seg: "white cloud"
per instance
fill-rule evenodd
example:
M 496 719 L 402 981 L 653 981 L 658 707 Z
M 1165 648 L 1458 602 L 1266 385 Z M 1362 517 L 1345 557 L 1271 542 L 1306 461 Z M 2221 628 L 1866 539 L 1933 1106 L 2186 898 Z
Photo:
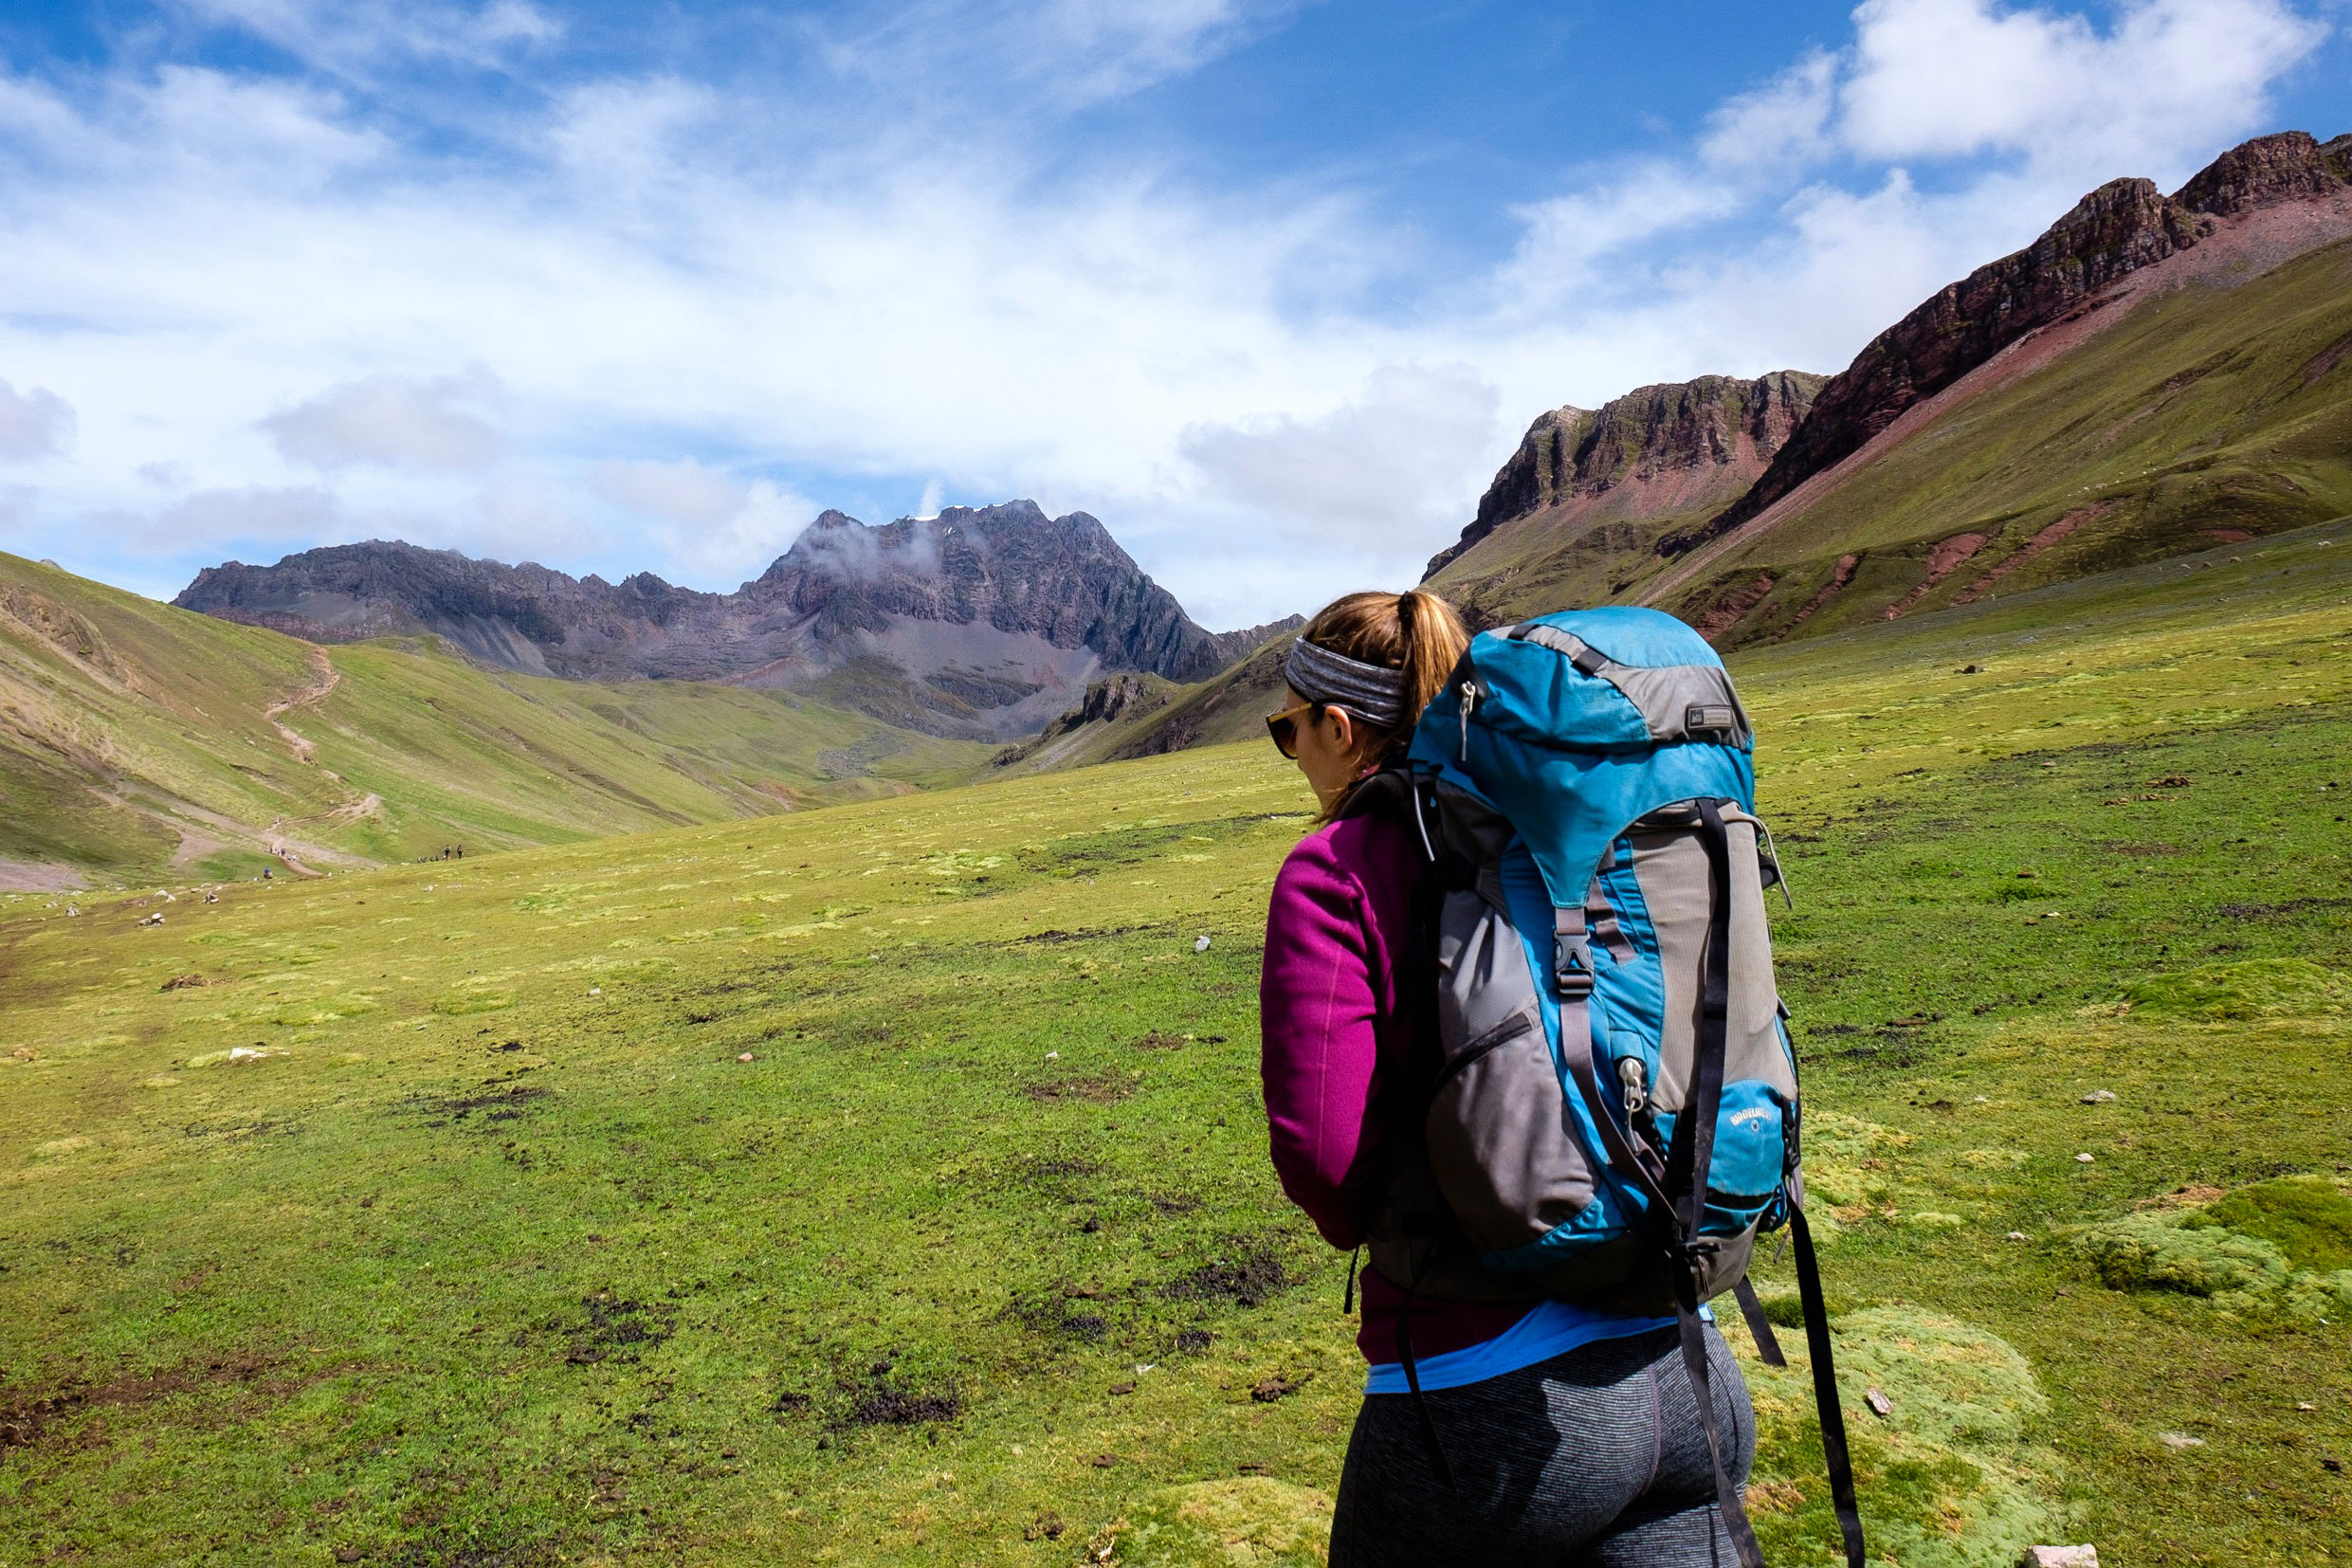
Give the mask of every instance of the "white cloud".
M 428 0 L 178 0 L 177 9 L 201 22 L 235 27 L 324 68 L 347 71 L 393 60 L 413 59 L 493 67 L 517 48 L 552 42 L 564 30 L 556 19 L 525 0 L 494 0 L 480 6 L 431 3 Z
M 1010 87 L 1065 107 L 1099 102 L 1194 70 L 1316 0 L 892 0 L 831 33 L 829 48 L 837 70 L 882 83 L 920 83 L 927 90 L 954 95 L 977 89 L 999 93 Z
M 0 378 L 0 459 L 23 461 L 63 455 L 71 444 L 78 425 L 75 411 L 65 401 L 46 388 L 34 387 L 20 394 L 9 381 Z
M 1457 508 L 1466 480 L 1485 462 L 1497 432 L 1498 392 L 1493 384 L 1467 365 L 1381 367 L 1358 394 L 1321 415 L 1262 414 L 1229 423 L 1193 425 L 1182 432 L 1179 448 L 1215 499 L 1282 521 L 1307 540 L 1342 540 L 1375 550 L 1415 548 Z
M 735 477 L 704 468 L 696 459 L 670 461 L 601 462 L 591 470 L 592 485 L 603 499 L 635 511 L 675 522 L 702 527 L 724 522 L 743 507 L 749 487 Z
M 477 365 L 460 374 L 421 380 L 382 374 L 335 387 L 314 398 L 260 420 L 283 457 L 328 472 L 359 463 L 413 470 L 466 470 L 485 468 L 501 455 L 504 443 L 497 428 L 467 408 L 502 403 L 505 388 L 488 370 Z
M 2327 28 L 2272 0 L 2126 0 L 2105 33 L 2085 15 L 2001 6 L 1991 0 L 1867 0 L 1857 12 L 1852 67 L 1841 90 L 1840 134 L 1851 151 L 1870 158 L 1950 157 L 1993 151 L 2078 162 L 2087 156 L 2131 169 L 2209 155 L 2215 141 L 2236 131 L 2277 74 L 2318 46 Z
M 1724 105 L 1678 155 L 1562 170 L 1553 194 L 1520 208 L 1521 243 L 1486 269 L 1421 278 L 1411 241 L 1333 178 L 1280 190 L 1205 190 L 1150 167 L 1069 164 L 1025 138 L 1062 108 L 1190 70 L 1292 9 L 1250 0 L 911 0 L 831 40 L 837 82 L 880 84 L 886 111 L 646 69 L 523 89 L 427 134 L 388 117 L 360 78 L 400 58 L 528 63 L 536 11 L 224 0 L 209 11 L 324 62 L 333 89 L 174 64 L 74 81 L 0 73 L 0 364 L 74 394 L 80 436 L 14 536 L 84 544 L 90 519 L 151 519 L 122 536 L 190 556 L 244 538 L 323 543 L 361 527 L 580 570 L 649 568 L 714 587 L 762 567 L 841 486 L 978 502 L 1018 495 L 1091 511 L 1205 618 L 1249 623 L 1413 567 L 1451 537 L 1533 413 L 1707 372 L 1838 368 L 1863 341 L 1944 282 L 2030 238 L 2094 183 L 2125 173 L 2174 180 L 2266 120 L 2268 86 L 2316 34 L 2273 0 L 2128 0 L 2102 28 L 2071 13 L 1955 0 L 1871 0 L 1848 48 L 1805 56 Z M 1021 104 L 994 119 L 968 112 L 982 96 Z
M 1293 4 L 1253 5 L 1245 0 L 1048 0 L 1043 4 L 1014 2 L 1011 9 L 1028 21 L 1028 51 L 1038 61 L 1065 63 L 1052 67 L 1067 96 L 1084 99 L 1106 99 L 1192 70 L 1295 8 Z
M 351 519 L 334 495 L 315 487 L 245 487 L 198 491 L 147 517 L 122 515 L 106 520 L 126 528 L 149 547 L 178 545 L 191 538 L 211 543 L 306 544 L 343 541 L 340 534 L 351 526 Z
M 1734 97 L 1709 116 L 1698 149 L 1703 162 L 1720 169 L 1761 169 L 1814 162 L 1832 149 L 1827 131 L 1834 103 L 1838 58 L 1817 47 L 1760 89 Z
M 8 530 L 12 539 L 17 525 L 30 514 L 41 494 L 37 487 L 9 483 L 0 483 L 0 530 Z
M 1498 276 L 1495 292 L 1503 309 L 1551 309 L 1566 297 L 1587 292 L 1602 279 L 1614 290 L 1638 283 L 1643 268 L 1626 253 L 1660 237 L 1737 212 L 1740 195 L 1728 183 L 1705 176 L 1687 165 L 1656 160 L 1602 185 L 1519 209 L 1525 233 L 1515 254 Z

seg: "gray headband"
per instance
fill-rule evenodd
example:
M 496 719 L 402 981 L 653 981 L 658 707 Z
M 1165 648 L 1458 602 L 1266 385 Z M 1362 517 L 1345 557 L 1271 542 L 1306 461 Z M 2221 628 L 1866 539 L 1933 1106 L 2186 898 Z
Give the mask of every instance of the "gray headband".
M 1394 729 L 1404 717 L 1404 677 L 1402 671 L 1362 663 L 1328 650 L 1301 637 L 1295 641 L 1285 664 L 1285 679 L 1302 696 L 1315 702 L 1342 708 L 1356 718 L 1382 729 Z

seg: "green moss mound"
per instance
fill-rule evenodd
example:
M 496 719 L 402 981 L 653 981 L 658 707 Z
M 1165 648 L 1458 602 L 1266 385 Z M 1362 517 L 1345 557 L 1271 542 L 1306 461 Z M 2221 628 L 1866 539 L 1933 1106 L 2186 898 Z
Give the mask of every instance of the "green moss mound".
M 2116 1290 L 2156 1289 L 2206 1298 L 2239 1292 L 2274 1293 L 2289 1273 L 2284 1257 L 2273 1245 L 2217 1227 L 2194 1225 L 2190 1214 L 2131 1214 L 2093 1229 L 2084 1236 L 2083 1249 L 2102 1281 Z
M 431 1012 L 447 1016 L 465 1016 L 507 1010 L 517 1005 L 517 994 L 511 989 L 456 991 L 437 998 L 431 1005 Z
M 1836 1209 L 1861 1210 L 1891 1202 L 1897 1194 L 1892 1165 L 1900 1151 L 1912 1141 L 1910 1134 L 1856 1117 L 1808 1105 L 1805 1132 L 1804 1179 L 1810 1215 L 1833 1233 L 1837 1227 Z
M 2015 1444 L 2023 1440 L 2027 1423 L 2047 1411 L 2047 1400 L 2026 1358 L 1997 1336 L 1959 1320 L 1921 1312 L 1905 1305 L 1885 1305 L 1854 1312 L 1837 1322 L 1842 1340 L 1840 1373 L 1868 1386 L 1905 1391 L 1905 1406 L 1890 1418 L 1901 1429 L 1948 1445 Z
M 1100 1559 L 1134 1568 L 1254 1568 L 1258 1565 L 1322 1565 L 1326 1563 L 1332 1500 L 1320 1491 L 1266 1478 L 1243 1477 L 1172 1486 L 1156 1493 L 1112 1530 L 1111 1554 Z
M 2352 1008 L 2352 976 L 2299 958 L 2270 958 L 2202 966 L 2177 975 L 2146 975 L 2126 985 L 2125 995 L 2134 1010 L 2215 1021 L 2243 1020 L 2271 1017 L 2340 1014 Z
M 2030 1363 L 2004 1340 L 1971 1323 L 1900 1304 L 1851 1311 L 1832 1322 L 1857 1481 L 1873 1554 L 1913 1568 L 2009 1568 L 2033 1541 L 2047 1540 L 2053 1522 L 2033 1480 L 2046 1465 L 2027 1444 L 2027 1432 L 2049 1405 Z M 1779 1371 L 1744 1359 L 1762 1443 L 1749 1495 L 1750 1509 L 1770 1561 L 1827 1561 L 1836 1538 L 1802 1342 L 1783 1339 L 1793 1365 Z M 1880 1417 L 1862 1395 L 1872 1389 L 1886 1396 L 1888 1413 Z
M 2323 1319 L 2352 1313 L 2352 1195 L 2325 1176 L 2295 1176 L 2261 1183 L 2225 1195 L 2203 1208 L 2129 1214 L 2085 1231 L 2080 1247 L 2104 1284 L 2117 1290 L 2164 1291 L 2210 1301 L 2230 1311 Z
M 2300 1176 L 2261 1183 L 2226 1195 L 2189 1222 L 2192 1227 L 2216 1226 L 2273 1244 L 2293 1267 L 2328 1273 L 2352 1267 L 2352 1197 L 2335 1183 L 2323 1177 Z

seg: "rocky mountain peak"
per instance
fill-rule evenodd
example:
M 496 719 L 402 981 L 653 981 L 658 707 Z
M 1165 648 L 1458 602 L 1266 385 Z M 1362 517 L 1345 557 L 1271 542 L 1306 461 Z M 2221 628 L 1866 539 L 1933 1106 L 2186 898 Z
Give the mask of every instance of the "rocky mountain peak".
M 1593 410 L 1568 405 L 1539 416 L 1482 498 L 1476 515 L 1455 544 L 1431 558 L 1424 577 L 1433 575 L 1507 522 L 1556 507 L 1573 510 L 1578 518 L 1651 516 L 1729 500 L 1760 473 L 1804 416 L 1825 377 L 1796 371 L 1778 371 L 1754 379 L 1717 375 L 1641 387 Z
M 2255 138 L 2227 152 L 2183 185 L 2170 199 L 2190 211 L 2220 218 L 2288 200 L 2328 195 L 2352 183 L 2352 134 L 2323 144 L 2307 132 L 2291 131 Z
M 1200 680 L 1230 662 L 1231 638 L 1210 634 L 1136 564 L 1098 519 L 1079 511 L 1054 519 L 1028 500 L 869 525 L 835 509 L 822 513 L 765 572 L 732 594 L 701 593 L 641 572 L 614 584 L 384 540 L 302 552 L 267 568 L 230 563 L 204 570 L 175 602 L 184 607 L 328 642 L 420 631 L 445 636 L 482 661 L 539 673 L 595 679 L 670 678 L 712 680 L 803 690 L 892 721 L 948 734 L 999 738 L 1028 733 L 1063 710 L 1100 671 L 1142 671 L 1176 681 Z

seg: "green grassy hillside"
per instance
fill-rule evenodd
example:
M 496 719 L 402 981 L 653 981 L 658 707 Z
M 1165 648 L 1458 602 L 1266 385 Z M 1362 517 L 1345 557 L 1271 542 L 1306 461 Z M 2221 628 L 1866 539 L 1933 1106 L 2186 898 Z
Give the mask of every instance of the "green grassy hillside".
M 1577 520 L 1563 524 L 1560 508 L 1548 508 L 1510 520 L 1431 578 L 1425 586 L 1456 604 L 1474 625 L 1501 625 L 1566 608 L 1625 601 L 1664 567 L 1652 552 L 1658 539 L 1705 520 L 1728 503 L 1720 499 L 1706 505 L 1628 520 Z
M 2252 279 L 2193 282 L 2142 303 L 2118 324 L 2042 365 L 1956 404 L 1906 440 L 1861 464 L 1776 527 L 1711 562 L 1703 578 L 1658 600 L 1729 646 L 1825 632 L 2212 547 L 2315 523 L 2352 508 L 2352 240 L 2325 246 Z
M 994 772 L 1012 776 L 1160 756 L 1178 751 L 1266 738 L 1264 717 L 1285 706 L 1285 684 L 1280 670 L 1296 634 L 1287 630 L 1216 675 L 1185 686 L 1166 686 L 1163 705 L 1046 736 L 1042 742 L 1000 752 Z
M 1359 1381 L 1334 1257 L 1281 1199 L 1257 1102 L 1254 991 L 1266 884 L 1307 818 L 1304 788 L 1263 741 L 888 801 L 190 898 L 0 900 L 0 1563 L 1076 1562 L 1314 1562 Z M 2333 1561 L 2351 1513 L 2351 1203 L 2342 1194 L 2352 982 L 2343 891 L 2352 737 L 2352 539 L 2308 532 L 1741 658 L 1796 908 L 1773 917 L 1807 1076 L 1809 1151 L 1875 1561 L 1997 1566 L 2033 1541 L 2090 1540 L 2120 1562 Z M 1776 1563 L 1828 1563 L 1833 1538 L 1799 1380 L 1750 1362 L 1763 1433 L 1756 1512 Z
M 444 844 L 506 848 L 758 813 L 899 791 L 957 775 L 982 760 L 986 748 L 914 735 L 783 695 L 679 683 L 594 685 L 486 673 L 428 642 L 385 642 L 317 649 L 291 638 L 173 609 L 9 556 L 0 561 L 0 886 L 252 875 L 285 848 L 301 866 L 324 869 L 436 853 Z

